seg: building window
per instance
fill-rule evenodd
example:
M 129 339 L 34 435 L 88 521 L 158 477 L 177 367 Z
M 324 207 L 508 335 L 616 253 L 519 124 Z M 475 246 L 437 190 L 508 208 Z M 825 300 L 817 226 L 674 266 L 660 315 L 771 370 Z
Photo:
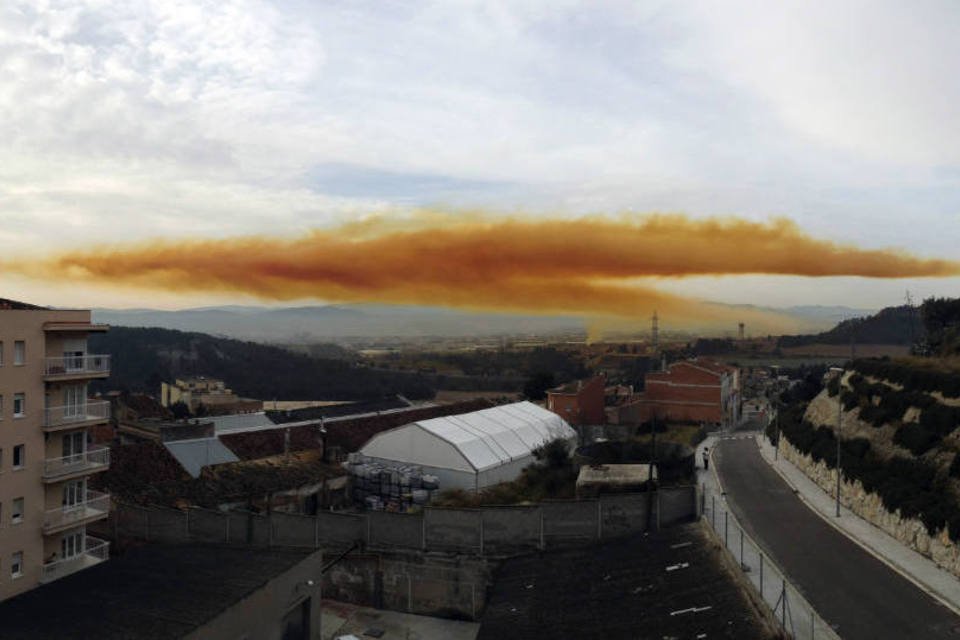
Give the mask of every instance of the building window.
M 12 501 L 11 519 L 11 524 L 18 524 L 23 521 L 24 505 L 24 497 L 16 498 Z
M 15 418 L 25 417 L 25 393 L 14 393 L 13 408 L 13 413 Z
M 23 551 L 19 552 L 12 553 L 11 568 L 11 578 L 20 578 L 23 574 Z
M 25 341 L 14 341 L 14 365 L 24 365 L 26 360 L 25 353 Z
M 12 465 L 14 469 L 22 469 L 25 465 L 25 445 L 22 444 L 14 446 L 13 452 L 13 460 Z

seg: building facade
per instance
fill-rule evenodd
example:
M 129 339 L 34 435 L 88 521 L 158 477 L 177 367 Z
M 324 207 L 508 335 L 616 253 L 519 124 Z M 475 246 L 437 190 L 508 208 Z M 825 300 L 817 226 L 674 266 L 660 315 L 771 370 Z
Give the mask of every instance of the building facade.
M 607 408 L 608 422 L 615 424 L 640 424 L 654 419 L 672 422 L 696 423 L 712 426 L 727 426 L 739 424 L 741 418 L 740 414 L 741 394 L 739 369 L 705 358 L 675 362 L 662 371 L 648 373 L 645 377 L 645 390 L 631 399 L 623 401 Z
M 261 411 L 263 407 L 263 401 L 240 398 L 221 380 L 202 376 L 192 378 L 178 379 L 172 384 L 161 382 L 161 404 L 168 408 L 179 402 L 185 403 L 191 412 L 196 412 L 201 405 L 209 411 L 216 413 L 228 413 Z
M 697 359 L 672 363 L 665 371 L 648 373 L 645 377 L 645 389 L 641 402 L 644 419 L 656 418 L 670 421 L 713 424 L 718 426 L 737 424 L 739 420 L 740 386 L 738 369 L 709 359 Z
M 606 381 L 603 376 L 597 376 L 585 381 L 576 381 L 547 391 L 546 408 L 560 416 L 568 423 L 572 425 L 599 425 L 605 423 L 605 387 Z
M 110 356 L 90 354 L 86 346 L 89 333 L 108 330 L 105 325 L 93 325 L 89 311 L 49 309 L 0 299 L 0 601 L 100 562 L 108 558 L 108 543 L 86 535 L 86 525 L 109 515 L 110 496 L 87 488 L 89 477 L 109 468 L 109 448 L 90 444 L 89 430 L 110 420 L 110 402 L 88 398 L 88 382 L 109 376 Z

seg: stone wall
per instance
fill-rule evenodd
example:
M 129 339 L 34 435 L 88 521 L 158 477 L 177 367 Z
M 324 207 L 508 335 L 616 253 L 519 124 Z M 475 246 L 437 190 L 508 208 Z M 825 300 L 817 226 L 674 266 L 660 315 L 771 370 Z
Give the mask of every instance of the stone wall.
M 859 479 L 852 482 L 845 480 L 841 483 L 841 503 L 863 519 L 884 531 L 903 544 L 929 558 L 939 566 L 960 577 L 960 547 L 951 541 L 946 528 L 934 535 L 930 535 L 921 521 L 900 516 L 899 510 L 893 514 L 885 508 L 879 495 L 865 491 Z M 784 438 L 780 438 L 780 454 L 794 465 L 831 496 L 836 494 L 836 473 L 822 461 L 816 462 L 808 455 L 801 453 Z

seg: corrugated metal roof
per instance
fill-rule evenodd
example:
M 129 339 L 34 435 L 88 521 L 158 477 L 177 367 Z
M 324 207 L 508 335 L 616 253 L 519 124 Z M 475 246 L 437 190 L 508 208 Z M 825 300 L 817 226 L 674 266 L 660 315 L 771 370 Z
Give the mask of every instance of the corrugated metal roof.
M 522 402 L 514 404 L 503 405 L 470 413 L 425 420 L 413 424 L 454 445 L 475 469 L 481 470 L 497 466 L 530 455 L 532 451 L 548 441 L 560 438 L 569 440 L 576 438 L 576 432 L 558 415 L 529 402 Z
M 204 466 L 238 461 L 240 459 L 216 438 L 203 438 L 199 439 L 174 441 L 163 443 L 169 452 L 192 477 L 198 478 Z
M 224 415 L 211 417 L 206 419 L 214 423 L 215 433 L 219 434 L 233 431 L 248 430 L 253 430 L 259 428 L 274 428 L 276 425 L 268 416 L 265 412 L 255 412 L 253 413 Z

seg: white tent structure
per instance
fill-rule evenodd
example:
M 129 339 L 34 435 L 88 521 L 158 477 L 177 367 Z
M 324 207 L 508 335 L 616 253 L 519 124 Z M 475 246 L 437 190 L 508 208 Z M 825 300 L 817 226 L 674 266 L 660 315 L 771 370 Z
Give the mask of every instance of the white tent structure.
M 577 434 L 560 416 L 529 402 L 520 402 L 464 414 L 419 421 L 380 433 L 369 440 L 359 452 L 364 456 L 392 466 L 421 466 L 424 473 L 438 476 L 441 489 L 459 488 L 477 490 L 517 478 L 524 467 L 535 460 L 533 450 L 551 440 L 564 439 L 572 449 L 576 444 Z

